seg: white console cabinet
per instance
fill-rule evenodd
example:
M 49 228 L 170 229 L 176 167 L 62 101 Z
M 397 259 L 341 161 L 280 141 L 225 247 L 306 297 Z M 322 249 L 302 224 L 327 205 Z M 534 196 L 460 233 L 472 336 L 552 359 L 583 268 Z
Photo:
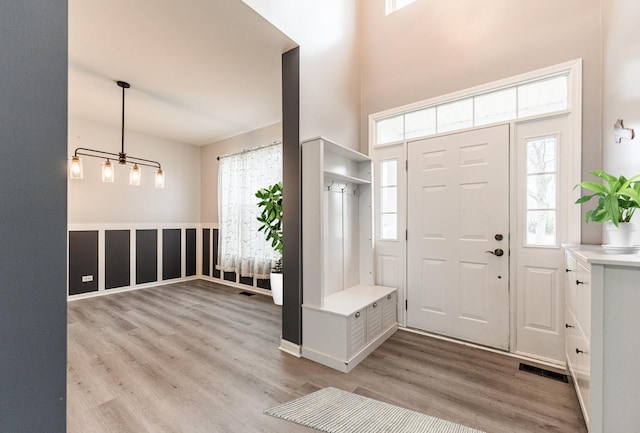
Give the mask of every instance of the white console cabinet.
M 640 432 L 640 313 L 640 255 L 608 255 L 600 246 L 566 246 L 566 293 L 565 318 L 566 336 L 565 343 L 567 367 L 571 375 L 589 431 L 595 433 Z
M 302 168 L 303 172 L 302 197 L 303 257 L 302 356 L 347 373 L 397 330 L 397 289 L 374 285 L 373 279 L 372 204 L 372 165 L 369 157 L 322 138 L 316 138 L 302 142 Z

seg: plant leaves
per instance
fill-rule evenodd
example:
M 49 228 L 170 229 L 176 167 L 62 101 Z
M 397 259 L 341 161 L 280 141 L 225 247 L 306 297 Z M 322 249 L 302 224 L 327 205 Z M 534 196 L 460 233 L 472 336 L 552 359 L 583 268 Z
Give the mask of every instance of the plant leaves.
M 591 191 L 592 191 L 596 193 L 600 193 L 604 194 L 608 193 L 608 191 L 607 187 L 600 183 L 596 182 L 588 181 L 583 182 L 579 183 L 581 184 L 575 185 Z

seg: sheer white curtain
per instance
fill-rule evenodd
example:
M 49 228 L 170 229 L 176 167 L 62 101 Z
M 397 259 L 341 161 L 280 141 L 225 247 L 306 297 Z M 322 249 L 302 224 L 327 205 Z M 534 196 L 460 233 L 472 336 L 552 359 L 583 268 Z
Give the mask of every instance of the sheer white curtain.
M 219 249 L 217 261 L 217 268 L 225 272 L 235 272 L 244 277 L 269 278 L 272 263 L 280 257 L 266 241 L 263 233 L 258 231 L 260 224 L 257 220 L 260 211 L 257 205 L 258 200 L 254 195 L 258 190 L 282 180 L 282 144 L 277 144 L 223 157 L 219 159 L 218 201 L 219 227 Z

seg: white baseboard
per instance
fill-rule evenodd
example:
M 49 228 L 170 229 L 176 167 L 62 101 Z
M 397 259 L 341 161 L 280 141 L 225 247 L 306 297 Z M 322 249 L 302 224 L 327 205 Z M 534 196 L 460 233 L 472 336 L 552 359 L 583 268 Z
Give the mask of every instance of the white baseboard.
M 279 349 L 284 352 L 298 358 L 301 358 L 301 346 L 297 344 L 291 342 L 287 340 L 285 340 L 281 338 L 280 340 L 280 344 Z
M 167 280 L 163 280 L 142 284 L 117 288 L 94 291 L 85 293 L 67 296 L 67 302 L 83 299 L 114 294 L 115 293 L 119 293 L 142 289 L 166 285 L 200 279 L 198 275 Z
M 399 327 L 400 330 L 429 337 L 436 339 L 450 342 L 502 355 L 522 360 L 527 362 L 531 362 L 561 370 L 566 368 L 565 362 L 549 359 L 536 357 L 532 355 L 517 352 L 515 353 L 504 351 L 464 341 L 416 329 L 404 327 Z
M 205 275 L 202 275 L 197 278 L 207 281 L 212 282 L 237 289 L 243 290 L 249 292 L 264 295 L 270 297 L 272 297 L 271 291 L 266 289 L 259 288 L 254 286 L 250 286 L 226 280 Z

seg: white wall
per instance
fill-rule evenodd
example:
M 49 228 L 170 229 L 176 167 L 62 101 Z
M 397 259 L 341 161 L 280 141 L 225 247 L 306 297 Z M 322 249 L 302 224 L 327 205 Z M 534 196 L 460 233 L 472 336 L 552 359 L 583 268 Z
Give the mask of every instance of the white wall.
M 430 98 L 575 59 L 583 58 L 583 174 L 601 167 L 601 70 L 602 66 L 600 20 L 600 0 L 542 0 L 530 1 L 492 0 L 480 2 L 476 0 L 444 0 L 418 1 L 386 17 L 384 0 L 366 0 L 361 2 L 362 14 L 362 85 L 361 150 L 367 151 L 367 116 L 373 113 Z M 600 225 L 582 223 L 582 242 L 600 243 Z
M 360 57 L 358 39 L 358 0 L 308 0 L 302 1 L 280 0 L 243 0 L 284 33 L 300 45 L 300 136 L 302 140 L 322 135 L 348 147 L 358 149 L 360 138 L 359 126 L 360 92 Z
M 201 221 L 206 224 L 218 224 L 218 161 L 216 157 L 252 148 L 269 144 L 275 141 L 282 141 L 282 124 L 278 123 L 251 132 L 227 139 L 205 146 L 201 147 L 201 202 L 202 206 Z
M 84 180 L 68 180 L 68 224 L 126 224 L 149 223 L 198 223 L 200 219 L 200 147 L 171 141 L 131 131 L 125 130 L 125 152 L 131 155 L 160 162 L 165 173 L 165 189 L 154 188 L 154 169 L 142 166 L 141 186 L 137 187 L 128 185 L 128 173 L 129 167 L 116 164 L 115 183 L 101 183 L 101 160 L 93 158 L 83 157 Z M 71 157 L 76 147 L 84 147 L 116 153 L 120 151 L 121 135 L 120 128 L 77 118 L 69 118 L 68 131 L 68 153 Z
M 602 120 L 603 168 L 614 175 L 622 174 L 629 176 L 640 174 L 640 40 L 637 27 L 640 23 L 640 3 L 636 0 L 604 0 L 602 4 L 603 10 L 603 46 L 604 50 L 603 69 L 603 111 Z M 636 135 L 635 140 L 623 140 L 618 145 L 613 138 L 613 125 L 618 118 L 623 119 L 625 127 L 635 129 Z

